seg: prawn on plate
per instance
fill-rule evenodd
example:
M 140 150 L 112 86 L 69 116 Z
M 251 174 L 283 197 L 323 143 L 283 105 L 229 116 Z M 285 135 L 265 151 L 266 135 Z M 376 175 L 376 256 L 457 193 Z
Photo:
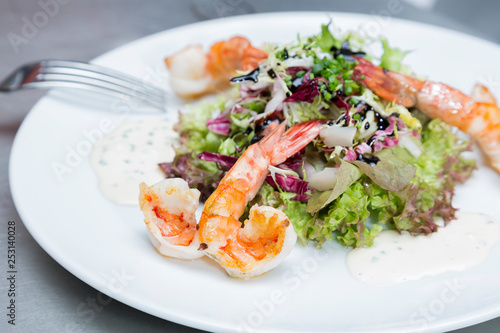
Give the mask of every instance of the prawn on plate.
M 354 68 L 353 79 L 364 85 L 381 97 L 389 101 L 393 101 L 406 107 L 414 107 L 432 118 L 438 118 L 470 135 L 478 144 L 494 169 L 500 174 L 500 111 L 491 93 L 484 86 L 477 86 L 474 92 L 475 99 L 445 84 L 431 81 L 423 81 L 378 67 L 363 58 L 355 57 L 359 64 Z
M 230 276 L 246 278 L 260 275 L 274 268 L 290 253 L 296 242 L 297 236 L 290 221 L 282 211 L 266 206 L 251 206 L 248 219 L 242 223 L 238 220 L 243 214 L 246 206 L 259 190 L 269 172 L 269 166 L 279 164 L 302 149 L 318 135 L 323 125 L 323 120 L 313 120 L 292 127 L 285 132 L 285 123 L 276 126 L 260 141 L 250 146 L 246 150 L 221 181 L 218 187 L 206 201 L 199 224 L 194 220 L 194 213 L 198 205 L 199 192 L 189 188 L 183 179 L 166 179 L 150 187 L 140 184 L 140 201 L 151 240 L 159 252 L 167 256 L 186 259 L 193 259 L 206 254 L 220 264 Z
M 139 201 L 140 207 L 144 214 L 150 240 L 161 255 L 183 259 L 196 259 L 201 257 L 205 254 L 198 250 L 200 243 L 198 237 L 196 228 L 197 224 L 195 213 L 199 203 L 200 192 L 196 189 L 190 189 L 186 182 L 181 179 L 166 179 L 158 183 L 148 187 L 145 183 L 140 183 L 140 192 Z
M 217 91 L 228 87 L 230 78 L 234 76 L 236 70 L 248 71 L 257 68 L 267 57 L 267 53 L 259 49 L 252 46 L 246 38 L 237 36 L 225 41 L 218 42 L 212 45 L 208 53 L 204 53 L 202 46 L 189 46 L 171 56 L 166 58 L 165 61 L 170 73 L 170 83 L 175 93 L 180 96 L 186 98 L 192 98 Z

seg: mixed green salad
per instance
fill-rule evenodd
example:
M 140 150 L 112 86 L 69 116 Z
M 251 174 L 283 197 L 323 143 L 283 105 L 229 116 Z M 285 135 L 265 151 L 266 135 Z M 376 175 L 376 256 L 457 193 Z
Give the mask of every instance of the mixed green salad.
M 349 32 L 340 37 L 332 34 L 328 25 L 324 25 L 318 35 L 297 40 L 287 45 L 267 45 L 268 59 L 255 70 L 232 79 L 233 87 L 229 92 L 212 103 L 206 102 L 189 113 L 181 113 L 176 129 L 181 137 L 174 162 L 160 164 L 168 177 L 182 177 L 191 187 L 200 189 L 204 200 L 212 193 L 224 175 L 248 146 L 258 141 L 269 124 L 275 122 L 286 122 L 288 126 L 314 119 L 325 119 L 325 126 L 318 137 L 301 151 L 280 165 L 270 167 L 270 173 L 257 195 L 248 206 L 255 204 L 272 206 L 285 211 L 303 244 L 313 240 L 319 247 L 326 241 L 334 239 L 347 246 L 359 247 L 372 244 L 374 238 L 382 230 L 388 228 L 408 231 L 413 234 L 428 234 L 437 230 L 435 219 L 438 215 L 447 223 L 453 219 L 455 211 L 451 204 L 455 185 L 467 181 L 475 167 L 474 161 L 463 157 L 461 153 L 468 149 L 469 143 L 456 135 L 452 128 L 438 119 L 430 120 L 416 109 L 411 109 L 383 100 L 351 78 L 357 56 L 380 61 L 380 67 L 411 75 L 410 68 L 402 64 L 405 52 L 390 47 L 385 39 L 381 40 L 384 51 L 380 59 L 376 59 L 363 51 L 366 42 L 355 32 Z

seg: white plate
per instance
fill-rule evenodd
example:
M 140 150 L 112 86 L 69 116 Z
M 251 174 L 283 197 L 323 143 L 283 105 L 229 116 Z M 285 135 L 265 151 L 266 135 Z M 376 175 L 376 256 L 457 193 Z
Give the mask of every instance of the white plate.
M 500 315 L 500 247 L 496 246 L 487 261 L 467 271 L 447 274 L 389 287 L 374 287 L 357 282 L 348 273 L 345 263 L 346 250 L 332 244 L 334 254 L 299 245 L 280 267 L 262 277 L 247 281 L 228 278 L 220 268 L 208 259 L 188 262 L 161 257 L 150 245 L 139 208 L 114 205 L 101 195 L 86 155 L 103 119 L 118 123 L 125 117 L 111 114 L 108 109 L 127 110 L 127 105 L 81 93 L 54 90 L 40 101 L 26 118 L 16 137 L 11 156 L 10 179 L 15 204 L 25 224 L 38 243 L 59 263 L 86 283 L 126 304 L 159 317 L 182 324 L 210 331 L 309 332 L 344 331 L 396 332 L 407 331 L 443 331 L 471 325 Z M 274 13 L 210 21 L 171 30 L 142 39 L 113 51 L 97 59 L 97 63 L 125 71 L 143 78 L 165 80 L 162 58 L 188 44 L 199 43 L 207 46 L 216 41 L 238 33 L 246 36 L 256 44 L 267 41 L 291 42 L 299 32 L 302 36 L 318 33 L 321 24 L 332 18 L 336 26 L 346 30 L 364 24 L 365 31 L 384 33 L 392 44 L 404 49 L 414 50 L 406 59 L 416 72 L 469 91 L 474 83 L 481 80 L 500 80 L 500 68 L 496 65 L 500 55 L 500 47 L 491 43 L 441 28 L 393 19 L 379 19 L 369 16 L 329 13 Z M 455 203 L 462 211 L 481 212 L 499 218 L 500 177 L 480 162 L 479 169 L 471 181 L 458 189 Z M 71 172 L 63 174 L 59 180 L 53 169 L 54 163 L 70 163 Z M 72 150 L 80 151 L 81 159 L 71 154 Z M 172 106 L 180 101 L 172 99 Z

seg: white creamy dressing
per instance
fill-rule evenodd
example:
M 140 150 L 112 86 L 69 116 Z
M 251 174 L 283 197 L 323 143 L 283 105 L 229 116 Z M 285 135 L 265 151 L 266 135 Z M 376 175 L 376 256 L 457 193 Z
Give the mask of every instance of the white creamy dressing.
M 113 202 L 126 205 L 138 205 L 139 185 L 142 181 L 150 185 L 162 180 L 166 177 L 157 164 L 164 162 L 171 162 L 176 154 L 171 145 L 179 139 L 173 128 L 173 124 L 167 120 L 154 118 L 139 120 L 131 122 L 125 122 L 113 132 L 101 139 L 95 146 L 91 155 L 91 163 L 98 177 L 101 192 Z
M 493 246 L 500 237 L 500 223 L 485 215 L 469 213 L 457 213 L 458 218 L 429 236 L 412 236 L 406 232 L 400 234 L 396 231 L 390 230 L 383 231 L 375 238 L 373 246 L 366 248 L 359 248 L 351 250 L 347 256 L 347 265 L 351 275 L 362 282 L 381 286 L 394 284 L 439 274 L 450 271 L 461 271 L 476 265 L 485 260 Z

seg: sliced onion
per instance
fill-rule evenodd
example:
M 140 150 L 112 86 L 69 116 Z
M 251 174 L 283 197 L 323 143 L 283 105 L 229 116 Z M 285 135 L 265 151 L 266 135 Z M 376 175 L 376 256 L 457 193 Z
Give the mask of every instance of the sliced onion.
M 304 161 L 303 165 L 302 165 L 296 169 L 295 170 L 299 175 L 302 179 L 308 180 L 309 175 L 310 175 L 317 172 L 316 171 L 313 165 L 308 162 Z
M 357 128 L 353 127 L 328 126 L 321 129 L 320 136 L 324 142 L 328 147 L 342 146 L 349 147 L 353 145 L 353 140 L 356 133 L 356 129 Z
M 280 104 L 285 100 L 286 96 L 285 91 L 280 89 L 267 104 L 265 108 L 264 114 L 269 114 L 275 111 Z
M 323 170 L 310 175 L 309 174 L 307 179 L 308 183 L 308 186 L 313 189 L 320 191 L 328 190 L 334 188 L 336 181 L 336 172 L 337 168 L 329 167 L 323 168 Z
M 361 124 L 360 130 L 359 130 L 357 138 L 358 139 L 362 141 L 367 139 L 371 136 L 376 132 L 378 127 L 375 118 L 375 114 L 373 111 L 370 111 L 366 112 L 365 118 Z M 366 124 L 368 124 L 368 128 L 366 130 Z
M 403 147 L 407 149 L 414 157 L 419 158 L 421 154 L 421 150 L 419 146 L 407 135 L 399 137 L 399 144 Z
M 310 68 L 314 65 L 314 61 L 312 57 L 308 57 L 304 58 L 289 58 L 281 62 L 286 67 L 303 67 Z

